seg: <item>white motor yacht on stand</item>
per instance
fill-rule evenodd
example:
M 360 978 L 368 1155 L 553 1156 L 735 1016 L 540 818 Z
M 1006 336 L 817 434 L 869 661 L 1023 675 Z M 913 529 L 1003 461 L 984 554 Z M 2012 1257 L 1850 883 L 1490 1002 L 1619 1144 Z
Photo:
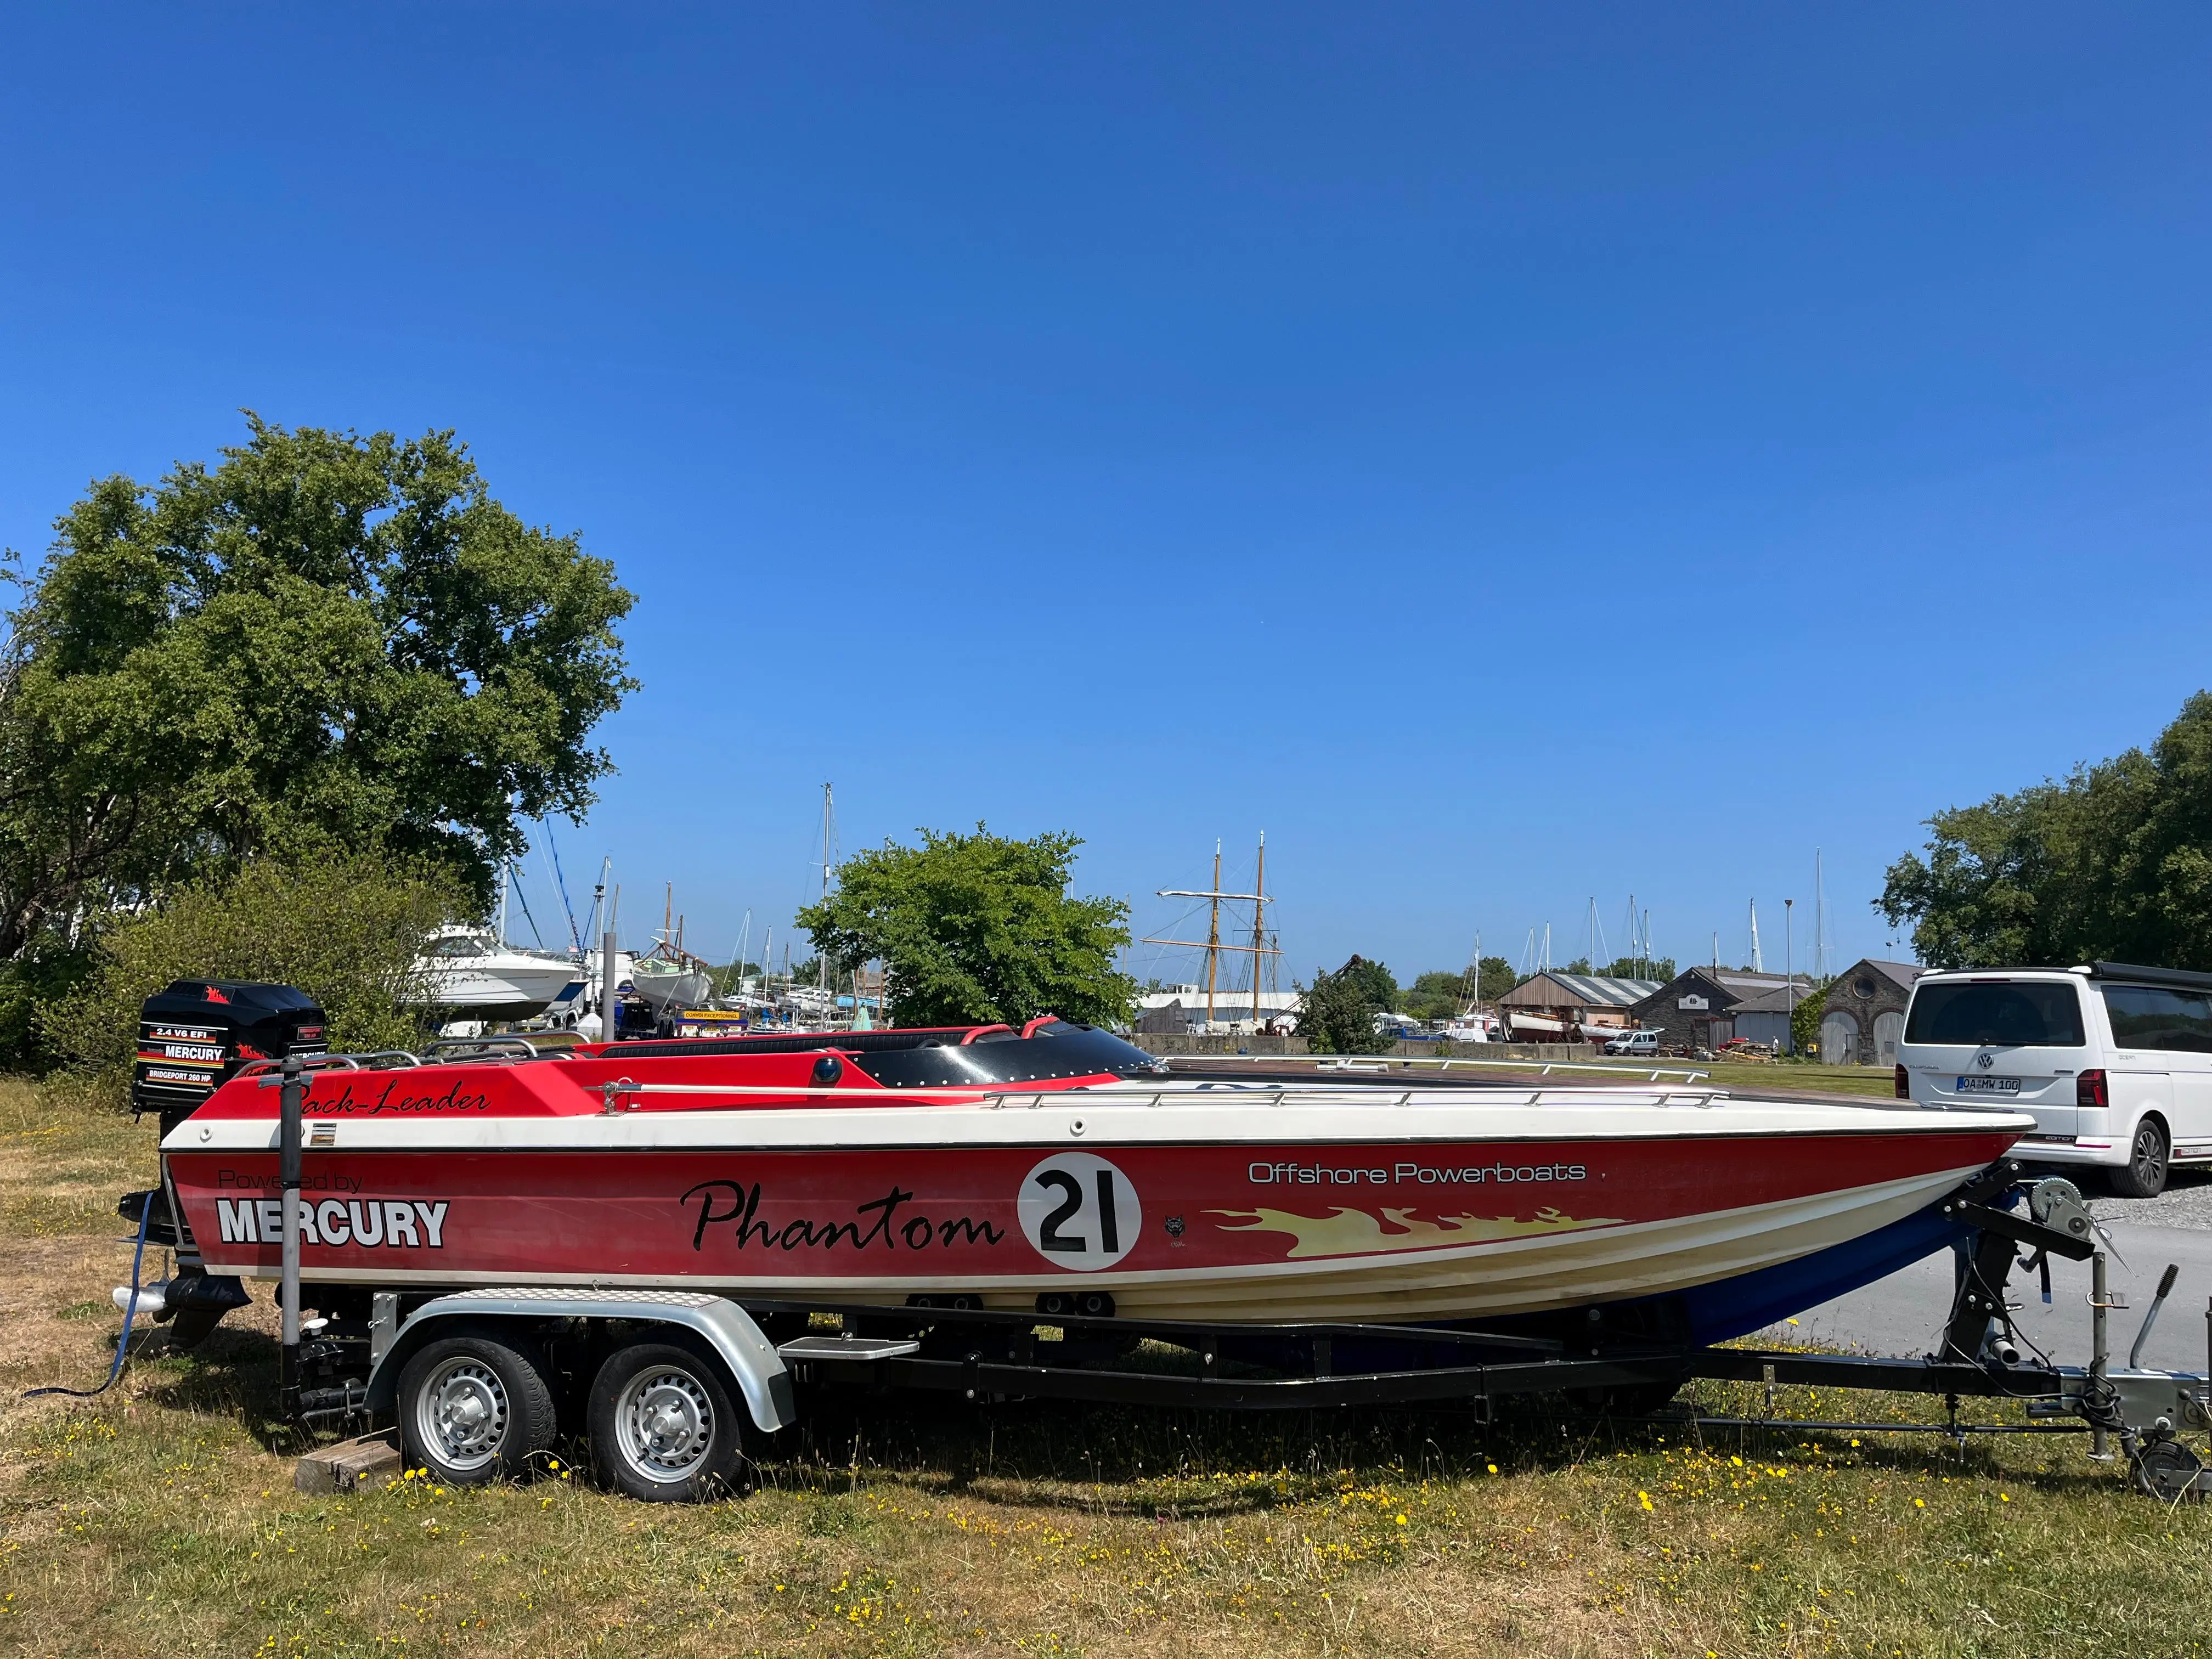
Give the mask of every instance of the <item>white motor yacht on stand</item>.
M 502 943 L 489 931 L 460 924 L 442 928 L 430 938 L 416 963 L 422 1003 L 447 1012 L 453 1020 L 479 1022 L 514 1021 L 532 1018 L 545 1012 L 580 977 L 574 963 L 564 955 L 520 949 Z

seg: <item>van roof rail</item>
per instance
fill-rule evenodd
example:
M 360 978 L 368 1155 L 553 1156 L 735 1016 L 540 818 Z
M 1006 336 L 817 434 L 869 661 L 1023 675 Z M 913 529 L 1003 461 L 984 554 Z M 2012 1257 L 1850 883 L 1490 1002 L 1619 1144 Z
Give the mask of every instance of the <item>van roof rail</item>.
M 2097 960 L 2090 964 L 2091 976 L 2096 979 L 2124 981 L 2154 986 L 2212 991 L 2212 972 L 2207 972 Z

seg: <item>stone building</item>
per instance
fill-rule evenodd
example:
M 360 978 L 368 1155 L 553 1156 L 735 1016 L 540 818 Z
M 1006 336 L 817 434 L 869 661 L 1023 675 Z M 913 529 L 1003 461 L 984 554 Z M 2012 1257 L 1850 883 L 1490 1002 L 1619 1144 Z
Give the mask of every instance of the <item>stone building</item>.
M 1929 969 L 1917 964 L 1863 958 L 1839 974 L 1828 988 L 1820 1027 L 1820 1060 L 1826 1064 L 1895 1065 L 1903 1029 L 1905 1006 L 1912 983 Z
M 1738 1036 L 1770 1045 L 1787 1036 L 1790 980 L 1783 975 L 1703 966 L 1689 969 L 1638 1002 L 1628 1012 L 1640 1028 L 1659 1030 L 1667 1046 L 1715 1051 Z M 1795 975 L 1795 998 L 1801 1001 L 1812 989 L 1808 978 Z

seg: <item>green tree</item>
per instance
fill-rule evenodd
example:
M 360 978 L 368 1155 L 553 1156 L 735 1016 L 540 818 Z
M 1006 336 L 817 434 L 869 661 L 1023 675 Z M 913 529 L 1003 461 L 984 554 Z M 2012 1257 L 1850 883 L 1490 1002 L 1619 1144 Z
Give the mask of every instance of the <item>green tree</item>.
M 1021 1024 L 1046 1012 L 1093 1024 L 1126 1021 L 1136 985 L 1115 966 L 1116 953 L 1129 943 L 1126 905 L 1115 899 L 1071 896 L 1072 863 L 1081 840 L 1067 833 L 1048 833 L 1024 842 L 993 836 L 981 822 L 972 835 L 921 830 L 919 848 L 891 843 L 858 854 L 837 867 L 837 888 L 825 901 L 800 911 L 796 920 L 830 962 L 854 964 L 879 958 L 884 963 L 889 1018 L 895 1024 Z
M 212 466 L 182 462 L 155 486 L 118 476 L 100 481 L 59 520 L 51 556 L 24 588 L 0 662 L 0 963 L 107 905 L 140 906 L 179 882 L 220 881 L 259 852 L 326 846 L 433 860 L 454 871 L 483 908 L 499 858 L 520 851 L 518 817 L 583 813 L 611 762 L 587 736 L 630 689 L 614 626 L 633 603 L 605 561 L 585 554 L 574 537 L 529 527 L 491 496 L 465 448 L 447 432 L 411 439 L 276 427 L 248 414 L 249 440 Z
M 1453 970 L 1435 970 L 1419 975 L 1411 988 L 1403 992 L 1400 1000 L 1404 1011 L 1425 1021 L 1444 1020 L 1460 1012 L 1463 1001 L 1464 972 Z
M 1377 1032 L 1376 1017 L 1393 1011 L 1399 994 L 1396 982 L 1385 965 L 1354 955 L 1337 971 L 1316 970 L 1312 985 L 1304 988 L 1297 1033 L 1307 1040 L 1310 1051 L 1319 1054 L 1364 1054 L 1383 1052 L 1395 1041 Z
M 177 978 L 206 976 L 295 985 L 324 1006 L 333 1049 L 355 1052 L 411 1046 L 423 1033 L 428 987 L 417 965 L 426 936 L 471 901 L 448 866 L 426 860 L 397 860 L 364 852 L 254 859 L 225 878 L 183 883 L 151 909 L 118 920 L 94 945 L 92 977 L 73 994 L 46 1004 L 40 1012 L 46 1040 L 105 1091 L 119 1099 L 130 1074 L 143 1000 Z
M 1925 858 L 1910 853 L 1892 866 L 1875 907 L 1893 927 L 1909 924 L 1920 959 L 1937 967 L 2063 965 L 2100 958 L 2212 969 L 2212 693 L 2190 697 L 2148 753 L 2138 749 L 2017 792 L 1934 815 Z
M 1519 976 L 1508 959 L 1499 957 L 1484 957 L 1480 962 L 1478 970 L 1478 988 L 1480 1000 L 1485 1002 L 1493 1002 L 1519 982 Z
M 1790 1035 L 1793 1051 L 1799 1056 L 1818 1058 L 1820 1048 L 1820 1025 L 1828 991 L 1828 987 L 1822 986 L 1802 994 L 1791 1010 Z
M 1674 978 L 1676 971 L 1673 958 L 1662 958 L 1624 957 L 1616 959 L 1603 970 L 1607 975 L 1613 977 L 1654 980 L 1662 983 Z

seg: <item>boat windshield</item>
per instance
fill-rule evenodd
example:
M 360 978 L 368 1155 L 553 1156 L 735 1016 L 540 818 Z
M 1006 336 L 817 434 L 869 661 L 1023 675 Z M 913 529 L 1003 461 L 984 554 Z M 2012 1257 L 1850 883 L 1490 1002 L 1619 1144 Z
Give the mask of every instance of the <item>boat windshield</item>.
M 1015 1036 L 960 1044 L 957 1038 L 917 1047 L 859 1053 L 851 1056 L 850 1064 L 886 1087 L 930 1087 L 978 1083 L 1019 1083 L 1104 1074 L 1149 1075 L 1156 1066 L 1152 1057 L 1123 1039 L 1097 1028 L 1055 1020 L 1041 1026 L 1028 1038 Z

